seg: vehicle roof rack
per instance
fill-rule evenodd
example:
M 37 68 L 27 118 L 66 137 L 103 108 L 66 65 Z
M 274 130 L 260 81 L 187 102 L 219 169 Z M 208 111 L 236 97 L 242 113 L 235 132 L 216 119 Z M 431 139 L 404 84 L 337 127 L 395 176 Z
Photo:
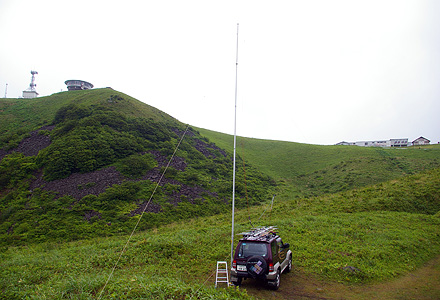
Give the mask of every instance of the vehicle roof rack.
M 243 238 L 254 240 L 260 240 L 264 239 L 267 240 L 276 236 L 278 234 L 274 231 L 278 229 L 274 226 L 269 226 L 267 227 L 253 228 L 253 229 L 247 232 L 243 232 L 238 234 L 243 236 Z

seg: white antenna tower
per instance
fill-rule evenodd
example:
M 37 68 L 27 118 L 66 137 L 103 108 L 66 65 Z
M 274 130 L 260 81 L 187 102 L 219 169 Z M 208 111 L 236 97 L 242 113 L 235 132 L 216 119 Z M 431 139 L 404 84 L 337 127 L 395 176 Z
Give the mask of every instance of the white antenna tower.
M 29 90 L 32 91 L 36 91 L 35 86 L 36 88 L 35 79 L 35 75 L 39 73 L 36 71 L 31 71 L 32 76 Z
M 8 83 L 6 83 L 5 92 L 4 98 L 7 98 L 7 93 Z
M 24 91 L 23 92 L 23 98 L 34 98 L 38 96 L 38 94 L 35 88 L 36 87 L 35 80 L 35 75 L 39 73 L 36 71 L 31 71 L 32 76 L 31 81 L 31 82 L 28 89 Z

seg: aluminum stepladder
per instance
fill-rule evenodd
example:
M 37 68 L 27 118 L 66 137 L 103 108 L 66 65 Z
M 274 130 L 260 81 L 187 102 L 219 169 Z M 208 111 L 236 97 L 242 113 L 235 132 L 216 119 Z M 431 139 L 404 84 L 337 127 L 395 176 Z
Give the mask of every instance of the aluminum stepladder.
M 228 287 L 229 285 L 229 280 L 228 275 L 227 262 L 225 261 L 217 261 L 216 277 L 215 286 L 217 288 L 218 283 L 226 283 Z

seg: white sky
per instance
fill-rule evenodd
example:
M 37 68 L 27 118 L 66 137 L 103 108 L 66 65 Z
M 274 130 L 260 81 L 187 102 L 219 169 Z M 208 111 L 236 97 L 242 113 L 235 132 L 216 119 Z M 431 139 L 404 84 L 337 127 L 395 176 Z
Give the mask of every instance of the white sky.
M 68 79 L 79 79 L 91 82 L 96 87 L 111 87 L 151 105 L 190 125 L 232 134 L 234 125 L 235 62 L 237 27 L 239 22 L 239 44 L 237 134 L 242 136 L 317 144 L 334 144 L 338 142 L 400 138 L 415 139 L 421 135 L 436 143 L 440 141 L 440 0 L 377 0 L 239 1 L 180 0 L 142 1 L 78 0 L 74 1 L 46 0 L 0 0 L 0 97 L 4 96 L 7 82 L 7 97 L 20 97 L 31 81 L 30 70 L 37 70 L 36 83 L 40 97 L 67 89 L 63 82 Z

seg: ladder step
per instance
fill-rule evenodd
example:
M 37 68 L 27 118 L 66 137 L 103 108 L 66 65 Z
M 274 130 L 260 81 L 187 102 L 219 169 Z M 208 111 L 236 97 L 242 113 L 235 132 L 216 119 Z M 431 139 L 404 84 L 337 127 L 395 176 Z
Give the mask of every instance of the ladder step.
M 217 284 L 220 283 L 227 283 L 228 287 L 229 286 L 229 282 L 228 271 L 227 262 L 225 261 L 217 261 L 216 276 L 215 287 L 217 287 Z M 226 275 L 226 277 L 224 276 L 218 276 L 221 275 Z

